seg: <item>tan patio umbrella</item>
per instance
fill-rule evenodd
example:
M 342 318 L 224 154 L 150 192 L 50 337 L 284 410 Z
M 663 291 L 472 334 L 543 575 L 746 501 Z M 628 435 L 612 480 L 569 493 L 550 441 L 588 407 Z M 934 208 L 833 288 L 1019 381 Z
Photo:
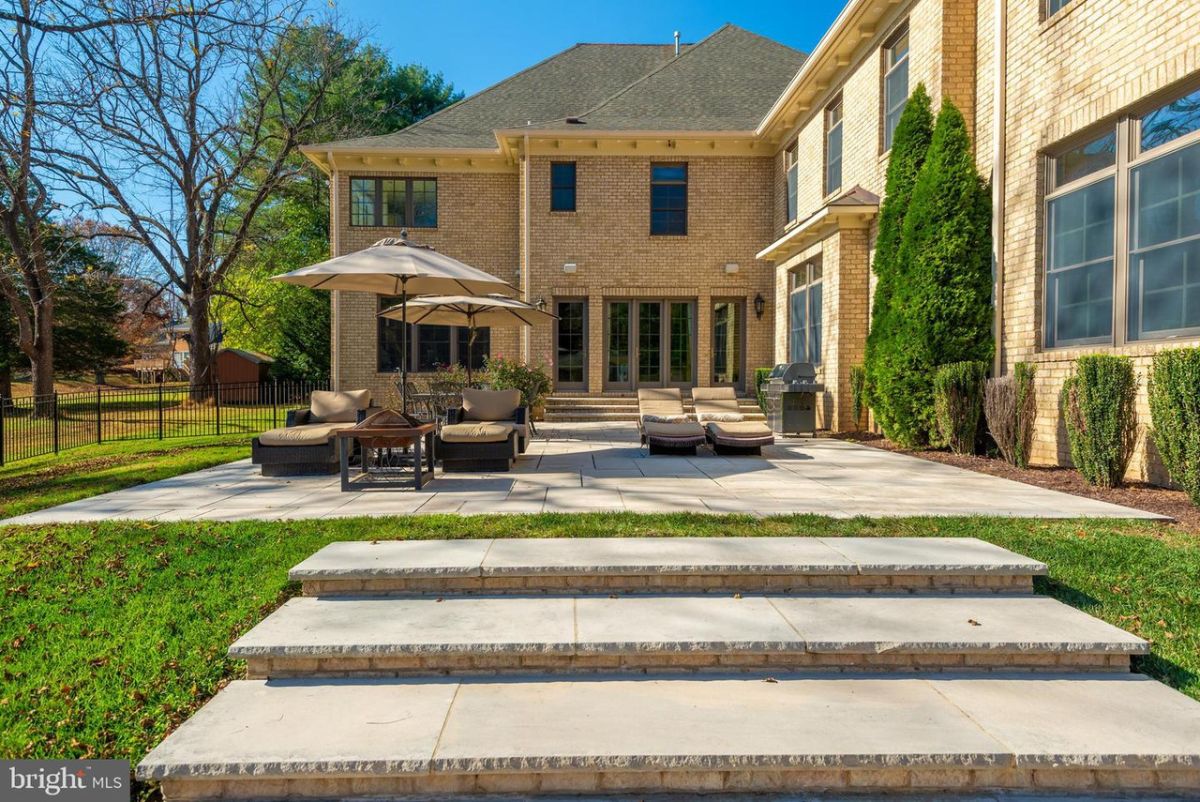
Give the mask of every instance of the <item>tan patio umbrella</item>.
M 516 292 L 509 283 L 439 252 L 428 246 L 417 244 L 407 239 L 407 232 L 402 230 L 400 238 L 384 238 L 367 248 L 273 277 L 276 280 L 317 289 L 367 292 L 401 297 L 401 320 L 407 322 L 405 312 L 408 300 L 415 296 L 460 292 L 472 295 L 483 295 L 496 292 Z M 406 325 L 402 332 L 402 410 L 407 413 L 407 374 L 408 366 L 407 329 Z
M 420 297 L 409 302 L 406 310 L 400 304 L 381 311 L 378 316 L 393 319 L 406 319 L 413 324 L 464 326 L 469 328 L 467 364 L 467 378 L 469 384 L 472 378 L 472 356 L 477 327 L 494 327 L 498 328 L 541 325 L 554 320 L 557 316 L 515 299 L 492 294 L 485 297 L 448 295 Z

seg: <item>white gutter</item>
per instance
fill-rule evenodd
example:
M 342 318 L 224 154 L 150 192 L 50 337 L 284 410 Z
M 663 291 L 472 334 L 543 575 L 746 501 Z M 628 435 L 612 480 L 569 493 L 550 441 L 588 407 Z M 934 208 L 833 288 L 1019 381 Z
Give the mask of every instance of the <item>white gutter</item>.
M 1003 322 L 1005 277 L 1004 248 L 1007 144 L 1006 140 L 1007 0 L 994 0 L 994 62 L 993 111 L 992 198 L 993 218 L 992 222 L 993 296 L 993 330 L 995 340 L 993 370 L 993 376 L 1000 376 L 1004 367 L 1003 348 Z
M 339 183 L 339 175 L 332 152 L 326 152 L 330 185 L 331 218 L 330 241 L 331 257 L 338 255 L 340 246 L 340 225 L 341 217 Z M 338 320 L 339 294 L 335 291 L 331 296 L 330 320 L 331 324 L 331 351 L 330 358 L 332 389 L 336 390 L 340 389 L 339 358 L 340 344 L 338 336 Z

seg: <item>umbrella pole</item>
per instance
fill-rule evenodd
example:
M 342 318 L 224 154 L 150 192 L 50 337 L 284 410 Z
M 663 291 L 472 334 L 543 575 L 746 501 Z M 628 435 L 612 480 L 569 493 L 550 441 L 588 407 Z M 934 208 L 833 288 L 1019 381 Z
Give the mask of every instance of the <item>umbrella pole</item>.
M 402 414 L 407 415 L 408 406 L 407 401 L 408 384 L 407 379 L 409 355 L 408 341 L 407 314 L 407 291 L 402 286 L 401 302 L 402 310 L 402 385 L 401 389 L 402 401 Z
M 468 350 L 466 367 L 467 375 L 467 384 L 471 387 L 472 380 L 473 346 L 475 341 L 476 333 L 473 316 L 468 317 L 469 325 Z

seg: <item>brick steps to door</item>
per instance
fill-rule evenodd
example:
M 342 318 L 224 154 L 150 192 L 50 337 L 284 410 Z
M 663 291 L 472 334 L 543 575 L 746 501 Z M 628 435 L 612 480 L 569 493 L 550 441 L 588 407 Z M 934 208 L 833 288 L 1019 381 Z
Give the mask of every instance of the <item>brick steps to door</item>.
M 588 395 L 566 396 L 556 395 L 548 398 L 545 403 L 545 420 L 549 422 L 625 422 L 638 420 L 638 404 L 636 396 L 606 396 Z M 754 398 L 740 397 L 738 401 L 740 410 L 747 420 L 766 421 L 765 417 Z M 685 394 L 683 401 L 685 414 L 695 414 L 694 405 L 691 398 Z
M 292 569 L 289 578 L 302 583 L 305 595 L 368 594 L 582 592 L 586 593 L 739 592 L 812 593 L 958 592 L 1030 593 L 1033 577 L 1048 572 L 1044 564 L 974 538 L 744 538 L 614 538 L 343 542 L 328 545 Z
M 1128 668 L 1129 655 L 1146 652 L 1145 642 L 1053 600 L 1032 595 L 1032 578 L 1047 571 L 1043 564 L 972 538 L 607 538 L 560 540 L 471 540 L 338 543 L 326 547 L 291 570 L 309 595 L 289 602 L 231 646 L 231 655 L 246 659 L 252 679 L 232 682 L 138 765 L 138 777 L 161 782 L 166 800 L 306 799 L 367 801 L 378 797 L 465 798 L 506 794 L 529 796 L 737 793 L 907 794 L 1116 793 L 1157 798 L 1200 795 L 1200 704 Z
M 764 676 L 517 681 L 457 680 L 308 679 L 234 682 L 147 756 L 137 769 L 141 778 L 162 781 L 165 799 L 339 799 L 412 794 L 425 795 L 792 791 L 993 790 L 1133 790 L 1186 793 L 1200 787 L 1200 704 L 1148 678 L 1132 675 L 1025 675 L 957 675 L 775 678 Z
M 250 678 L 359 675 L 392 676 L 497 672 L 761 670 L 769 665 L 774 671 L 1005 670 L 1014 669 L 1129 671 L 1129 655 L 1147 653 L 1147 642 L 1046 597 L 1008 595 L 966 596 L 729 596 L 484 596 L 449 598 L 300 598 L 291 600 L 231 646 L 229 655 L 247 661 Z

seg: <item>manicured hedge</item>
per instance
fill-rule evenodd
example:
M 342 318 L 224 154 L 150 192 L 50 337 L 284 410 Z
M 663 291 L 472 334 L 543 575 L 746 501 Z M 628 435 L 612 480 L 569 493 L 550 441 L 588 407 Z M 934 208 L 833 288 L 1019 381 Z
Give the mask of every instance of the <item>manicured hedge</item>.
M 855 428 L 861 428 L 867 407 L 866 396 L 866 371 L 864 365 L 853 365 L 850 370 L 851 410 Z
M 939 442 L 948 446 L 955 454 L 974 454 L 979 435 L 983 409 L 984 385 L 989 367 L 987 363 L 979 361 L 965 361 L 939 366 L 934 378 L 934 393 Z
M 985 390 L 984 409 L 988 430 L 1005 460 L 1018 467 L 1024 468 L 1028 466 L 1036 414 L 1036 400 L 1033 383 L 1036 368 L 1030 363 L 1015 363 L 1013 374 L 988 380 Z
M 1137 384 L 1132 362 L 1128 357 L 1101 355 L 1088 355 L 1075 360 L 1075 372 L 1064 384 L 1060 400 L 1073 463 L 1082 476 L 1091 484 L 1102 487 L 1115 487 L 1122 483 L 1138 438 L 1135 409 Z
M 1155 445 L 1171 479 L 1187 492 L 1193 504 L 1200 505 L 1200 348 L 1164 350 L 1154 357 L 1149 378 L 1149 400 Z

